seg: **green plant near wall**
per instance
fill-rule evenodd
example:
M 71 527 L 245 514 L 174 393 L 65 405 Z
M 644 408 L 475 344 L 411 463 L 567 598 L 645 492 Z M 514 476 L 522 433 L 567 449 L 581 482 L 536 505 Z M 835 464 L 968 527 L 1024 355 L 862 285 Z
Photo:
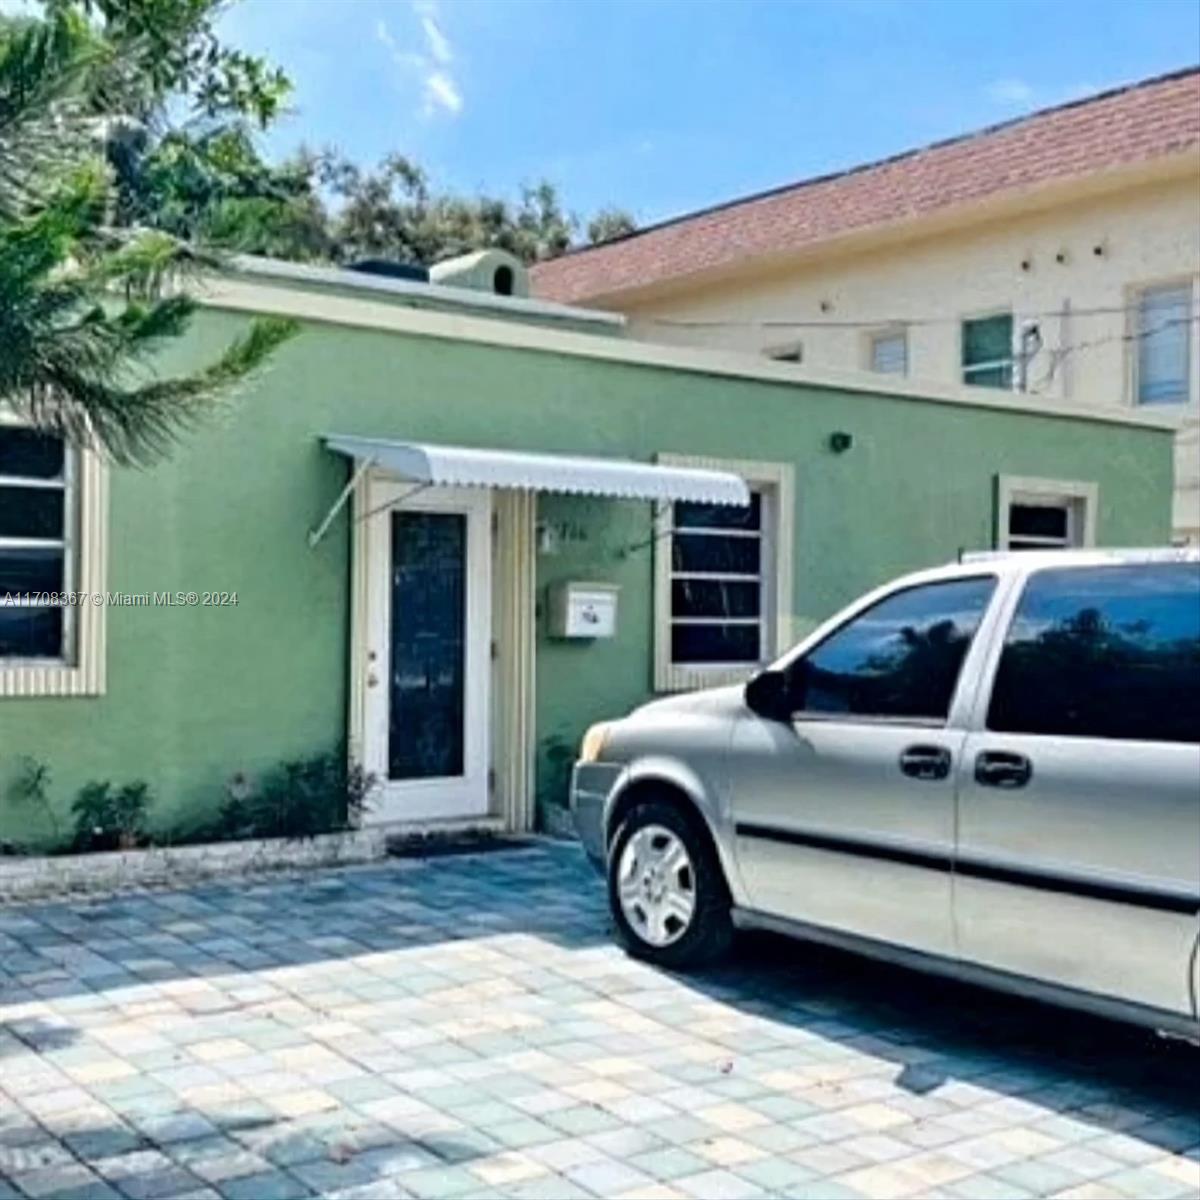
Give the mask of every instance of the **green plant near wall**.
M 143 781 L 134 781 L 115 789 L 109 781 L 93 782 L 84 785 L 70 807 L 75 819 L 73 849 L 82 852 L 132 849 L 149 844 L 146 828 L 147 815 L 152 799 L 148 784 Z
M 26 755 L 19 762 L 17 776 L 7 789 L 6 796 L 13 805 L 34 808 L 40 813 L 44 825 L 51 835 L 50 849 L 60 849 L 64 843 L 63 829 L 48 796 L 51 776 L 50 766 Z
M 337 750 L 304 759 L 285 762 L 266 773 L 258 786 L 243 773 L 235 774 L 226 786 L 226 799 L 212 836 L 224 840 L 273 837 L 304 838 L 357 826 L 369 805 L 369 798 L 377 780 L 357 763 L 349 762 L 344 752 Z
M 558 735 L 550 735 L 540 742 L 541 757 L 544 764 L 538 789 L 540 798 L 544 803 L 556 805 L 561 808 L 567 808 L 571 772 L 576 756 L 576 747 L 573 743 Z

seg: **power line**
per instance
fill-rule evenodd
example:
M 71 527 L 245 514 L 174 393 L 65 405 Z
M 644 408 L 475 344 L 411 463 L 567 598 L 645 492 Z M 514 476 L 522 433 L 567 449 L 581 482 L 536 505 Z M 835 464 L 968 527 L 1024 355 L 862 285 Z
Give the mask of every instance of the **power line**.
M 711 320 L 657 317 L 642 318 L 647 324 L 683 328 L 736 328 L 877 329 L 891 327 L 926 326 L 945 324 L 960 324 L 963 318 L 956 316 L 899 317 L 845 320 L 825 320 L 766 317 L 741 320 L 715 319 Z M 1134 304 L 1122 306 L 1099 306 L 1087 308 L 1063 308 L 1041 311 L 1015 313 L 1020 320 L 1118 315 L 1141 312 L 1141 305 Z
M 1168 319 L 1155 326 L 1144 330 L 1095 338 L 1051 348 L 1049 352 L 1049 362 L 1046 373 L 1036 386 L 1044 387 L 1049 385 L 1060 367 L 1070 354 L 1114 343 L 1134 343 L 1175 327 L 1200 323 L 1200 315 Z

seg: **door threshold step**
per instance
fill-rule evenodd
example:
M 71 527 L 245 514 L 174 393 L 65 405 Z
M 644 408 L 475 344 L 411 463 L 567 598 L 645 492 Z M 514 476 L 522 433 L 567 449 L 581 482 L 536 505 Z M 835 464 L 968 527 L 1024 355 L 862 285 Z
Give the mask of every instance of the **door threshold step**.
M 386 836 L 386 847 L 389 857 L 425 858 L 529 849 L 538 844 L 535 838 L 484 828 L 469 829 L 457 828 L 439 829 L 429 826 L 419 829 L 399 830 Z

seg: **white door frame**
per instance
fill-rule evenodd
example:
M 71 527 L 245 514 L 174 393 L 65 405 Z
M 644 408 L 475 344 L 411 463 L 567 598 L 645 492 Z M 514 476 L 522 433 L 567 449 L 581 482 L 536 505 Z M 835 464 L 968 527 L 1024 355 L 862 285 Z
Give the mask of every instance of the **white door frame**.
M 366 818 L 367 823 L 387 824 L 416 821 L 468 819 L 487 815 L 489 804 L 492 595 L 491 492 L 482 488 L 426 488 L 414 494 L 412 484 L 372 475 L 364 483 L 364 523 L 371 526 L 360 540 L 365 566 L 365 663 L 362 672 L 362 743 L 360 751 L 364 768 L 378 780 Z M 391 513 L 395 510 L 458 513 L 467 517 L 464 703 L 464 770 L 461 776 L 436 779 L 394 780 L 388 779 L 388 744 L 390 723 L 391 601 Z

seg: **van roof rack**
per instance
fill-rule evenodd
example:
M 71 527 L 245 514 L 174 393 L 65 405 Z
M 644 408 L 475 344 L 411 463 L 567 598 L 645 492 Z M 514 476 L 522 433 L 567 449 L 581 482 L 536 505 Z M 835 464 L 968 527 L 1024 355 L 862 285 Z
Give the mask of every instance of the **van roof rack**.
M 961 564 L 1050 557 L 1057 559 L 1072 558 L 1100 561 L 1145 563 L 1200 562 L 1200 546 L 1186 545 L 1182 546 L 1111 548 L 1069 548 L 1050 550 L 1036 549 L 959 551 L 957 561 Z

